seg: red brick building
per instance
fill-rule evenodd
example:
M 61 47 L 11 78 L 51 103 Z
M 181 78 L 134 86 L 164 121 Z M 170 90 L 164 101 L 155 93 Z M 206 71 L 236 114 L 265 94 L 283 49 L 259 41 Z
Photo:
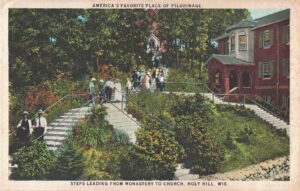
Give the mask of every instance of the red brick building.
M 207 60 L 205 64 L 208 69 L 209 77 L 209 85 L 211 89 L 217 93 L 232 94 L 244 94 L 257 95 L 263 98 L 268 102 L 274 105 L 278 105 L 282 108 L 289 108 L 289 20 L 290 10 L 284 10 L 279 12 L 253 20 L 243 20 L 238 23 L 227 28 L 225 33 L 214 39 L 218 42 L 218 48 L 219 54 L 214 54 Z

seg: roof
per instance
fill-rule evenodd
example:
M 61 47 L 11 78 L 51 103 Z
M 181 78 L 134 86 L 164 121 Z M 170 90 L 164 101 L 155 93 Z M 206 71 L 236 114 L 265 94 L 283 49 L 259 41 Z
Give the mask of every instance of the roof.
M 213 39 L 216 40 L 220 40 L 225 38 L 229 36 L 228 32 L 235 29 L 242 28 L 251 28 L 252 30 L 260 27 L 265 26 L 269 24 L 275 23 L 284 20 L 289 19 L 290 15 L 290 11 L 291 10 L 287 9 L 268 15 L 264 16 L 265 17 L 258 18 L 252 21 L 247 19 L 244 19 L 237 23 L 226 28 L 226 32 L 219 36 Z
M 230 26 L 226 28 L 226 31 L 230 31 L 238 28 L 251 28 L 255 26 L 256 26 L 256 22 L 254 21 L 249 20 L 245 19 L 242 20 L 236 24 Z
M 255 19 L 256 20 L 252 20 L 256 22 L 255 28 L 261 27 L 269 24 L 275 23 L 280 21 L 285 20 L 290 18 L 290 11 L 289 9 L 285 9 L 287 10 L 280 11 L 263 17 Z
M 226 33 L 224 33 L 221 35 L 213 39 L 215 41 L 216 41 L 229 37 L 229 34 L 225 32 Z
M 229 55 L 214 54 L 206 61 L 205 66 L 207 66 L 212 59 L 215 59 L 222 63 L 222 64 L 227 65 L 254 65 L 254 63 L 239 59 Z

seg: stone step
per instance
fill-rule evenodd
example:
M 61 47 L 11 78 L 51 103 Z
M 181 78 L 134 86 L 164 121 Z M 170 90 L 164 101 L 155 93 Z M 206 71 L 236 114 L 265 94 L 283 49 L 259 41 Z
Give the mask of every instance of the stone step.
M 193 174 L 189 174 L 184 176 L 178 177 L 178 180 L 195 180 L 199 179 L 199 175 Z
M 57 141 L 50 140 L 46 141 L 46 142 L 49 148 L 50 147 L 54 147 L 52 146 L 57 147 L 58 147 L 62 145 L 64 143 L 61 141 Z
M 76 125 L 76 122 L 54 122 L 50 124 L 50 125 L 54 127 L 61 126 L 71 127 Z
M 49 132 L 46 134 L 46 138 L 48 136 L 64 136 L 65 137 L 69 135 L 69 132 L 67 131 L 56 131 L 54 130 Z
M 190 169 L 185 169 L 187 168 L 183 169 L 180 169 L 176 170 L 175 175 L 177 177 L 179 177 L 187 175 L 190 173 Z
M 48 150 L 50 150 L 54 152 L 57 151 L 58 147 L 56 146 L 48 146 Z
M 47 144 L 49 140 L 50 141 L 63 142 L 66 138 L 66 136 L 45 136 L 44 140 L 47 141 Z
M 54 128 L 53 126 L 53 130 L 52 127 L 49 127 L 47 128 L 52 131 L 49 132 L 53 131 L 57 131 L 55 132 L 62 131 L 70 131 L 74 128 L 71 126 L 55 126 Z
M 76 113 L 72 112 L 68 112 L 63 114 L 65 116 L 86 116 L 91 114 L 91 112 L 74 112 Z
M 78 119 L 76 120 L 82 119 L 86 117 L 86 115 L 63 115 L 59 117 L 62 119 Z
M 70 118 L 72 119 L 68 118 L 58 118 L 57 120 L 56 118 L 54 122 L 74 122 L 75 123 L 79 121 L 79 119 L 74 119 Z

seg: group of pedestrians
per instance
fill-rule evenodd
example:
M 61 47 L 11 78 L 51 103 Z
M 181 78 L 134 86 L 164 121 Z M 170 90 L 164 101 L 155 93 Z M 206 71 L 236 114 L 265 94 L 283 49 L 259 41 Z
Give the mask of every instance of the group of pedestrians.
M 47 131 L 47 121 L 45 117 L 43 115 L 43 111 L 41 110 L 38 111 L 38 116 L 34 119 L 33 120 L 29 119 L 29 113 L 26 111 L 23 112 L 23 117 L 20 121 L 17 126 L 16 135 L 18 139 L 20 142 L 21 146 L 24 146 L 28 144 L 30 135 L 33 134 L 34 138 L 35 139 L 40 140 L 40 141 L 44 139 L 44 136 Z
M 164 73 L 162 68 L 154 67 L 153 68 L 147 71 L 147 72 L 142 70 L 138 71 L 136 70 L 132 73 L 132 77 L 131 82 L 127 79 L 127 84 L 133 84 L 132 85 L 129 89 L 127 85 L 126 84 L 127 89 L 131 90 L 132 91 L 137 91 L 141 89 L 142 88 L 144 88 L 153 92 L 154 91 L 160 92 L 163 91 L 165 80 Z
M 114 83 L 111 78 L 108 78 L 108 80 L 106 82 L 102 79 L 99 80 L 98 85 L 98 89 L 96 94 L 96 87 L 95 89 L 97 79 L 93 77 L 94 78 L 91 78 L 89 85 L 89 98 L 91 106 L 96 104 L 96 98 L 98 94 L 99 99 L 99 103 L 101 104 L 105 102 L 109 102 L 112 101 L 112 94 L 114 90 L 114 100 L 118 102 L 121 101 L 122 101 L 122 86 L 120 81 L 118 78 Z

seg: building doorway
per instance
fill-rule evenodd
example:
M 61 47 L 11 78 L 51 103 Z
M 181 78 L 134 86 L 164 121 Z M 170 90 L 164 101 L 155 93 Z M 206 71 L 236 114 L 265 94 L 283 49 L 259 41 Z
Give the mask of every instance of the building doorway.
M 236 87 L 237 87 L 238 81 L 236 72 L 234 70 L 230 72 L 229 77 L 229 87 L 230 85 L 229 89 L 231 90 Z

